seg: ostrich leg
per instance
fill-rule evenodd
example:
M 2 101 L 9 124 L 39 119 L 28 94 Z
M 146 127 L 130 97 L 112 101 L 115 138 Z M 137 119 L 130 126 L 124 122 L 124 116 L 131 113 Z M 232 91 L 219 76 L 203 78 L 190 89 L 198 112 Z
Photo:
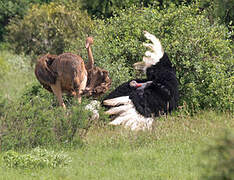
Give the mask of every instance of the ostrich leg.
M 78 102 L 81 103 L 81 95 L 85 89 L 86 88 L 87 80 L 87 75 L 85 75 L 83 80 L 80 84 L 77 92 L 77 89 L 76 91 L 76 95 L 78 99 Z M 77 87 L 77 80 L 76 78 L 74 82 L 76 85 Z
M 63 101 L 62 97 L 62 93 L 61 88 L 60 81 L 57 80 L 56 83 L 57 84 L 51 85 L 51 88 L 53 92 L 56 96 L 59 102 L 59 105 L 63 107 L 65 110 L 66 108 L 66 107 Z

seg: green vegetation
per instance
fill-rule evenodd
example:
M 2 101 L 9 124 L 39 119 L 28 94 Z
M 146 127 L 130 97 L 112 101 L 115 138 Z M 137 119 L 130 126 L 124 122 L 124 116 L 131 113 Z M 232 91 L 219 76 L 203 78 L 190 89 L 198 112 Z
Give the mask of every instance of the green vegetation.
M 71 162 L 71 158 L 70 158 L 65 154 L 61 152 L 58 153 L 53 151 L 49 151 L 45 149 L 37 148 L 35 148 L 30 152 L 26 154 L 21 154 L 17 152 L 11 150 L 6 152 L 2 158 L 3 162 L 6 167 L 13 168 L 32 169 L 37 168 L 35 169 L 48 167 L 51 168 L 62 167 L 67 165 Z
M 23 19 L 16 18 L 12 19 L 10 24 L 6 27 L 9 32 L 7 37 L 7 41 L 12 44 L 12 49 L 17 53 L 23 52 L 28 55 L 34 56 L 38 56 L 42 54 L 50 53 L 59 54 L 69 49 L 72 44 L 77 49 L 83 49 L 84 45 L 85 37 L 89 34 L 93 24 L 91 20 L 86 13 L 80 11 L 77 3 L 69 3 L 65 4 L 58 2 L 59 3 L 54 3 L 39 5 L 33 5 Z M 75 40 L 76 44 L 73 43 Z
M 31 81 L 36 79 L 33 74 L 32 66 L 31 68 L 30 63 L 29 57 L 14 55 L 10 50 L 9 52 L 5 51 L 0 51 L 0 84 L 1 82 L 0 94 L 10 101 L 14 100 L 20 96 L 24 88 L 24 86 L 31 82 Z
M 131 0 L 133 1 L 125 0 L 110 0 L 112 1 L 106 0 L 81 0 L 82 8 L 87 10 L 90 15 L 93 16 L 100 18 L 107 18 L 111 17 L 116 13 L 122 9 L 126 9 L 132 6 L 139 6 L 137 7 L 153 5 L 155 1 L 151 0 Z
M 233 179 L 233 139 L 234 122 L 233 113 L 233 82 L 233 35 L 232 22 L 233 16 L 230 10 L 232 0 L 224 1 L 221 7 L 216 4 L 220 0 L 190 1 L 185 4 L 182 0 L 148 1 L 107 1 L 92 0 L 84 1 L 63 0 L 47 1 L 27 1 L 0 1 L 0 19 L 1 23 L 0 30 L 0 42 L 4 33 L 4 44 L 0 45 L 0 174 L 0 179 L 122 179 Z M 180 86 L 181 101 L 179 109 L 170 116 L 155 119 L 153 131 L 149 132 L 130 132 L 120 127 L 111 127 L 107 125 L 110 119 L 103 113 L 104 109 L 100 109 L 100 120 L 91 121 L 91 113 L 85 107 L 92 99 L 83 98 L 82 104 L 78 104 L 72 97 L 64 97 L 67 110 L 58 107 L 56 98 L 40 86 L 36 79 L 33 71 L 36 58 L 42 54 L 49 53 L 60 53 L 67 51 L 78 53 L 86 60 L 87 53 L 84 47 L 86 35 L 93 35 L 95 42 L 92 48 L 96 65 L 108 70 L 112 78 L 112 89 L 136 75 L 131 64 L 141 60 L 146 49 L 141 45 L 145 40 L 142 33 L 144 29 L 154 34 L 162 41 L 163 46 L 176 68 Z
M 59 144 L 59 145 L 64 144 L 64 146 L 68 146 L 73 145 L 82 146 L 82 142 L 80 139 L 82 132 L 88 129 L 90 125 L 90 118 L 91 116 L 90 111 L 85 110 L 85 105 L 89 102 L 83 100 L 82 104 L 79 104 L 70 100 L 69 108 L 65 111 L 61 108 L 56 106 L 56 101 L 52 94 L 48 92 L 44 89 L 37 83 L 32 85 L 25 89 L 23 95 L 16 101 L 9 103 L 2 108 L 5 110 L 3 117 L 1 119 L 1 133 L 3 136 L 1 139 L 2 150 L 16 149 L 25 148 L 31 148 L 39 146 L 51 146 Z M 69 104 L 69 97 L 67 100 Z
M 13 17 L 17 17 L 22 18 L 25 14 L 27 11 L 29 7 L 30 9 L 31 4 L 40 3 L 47 3 L 51 1 L 52 0 L 1 0 L 0 5 L 0 41 L 4 40 L 3 39 L 3 35 L 6 34 L 6 30 L 5 27 Z
M 132 64 L 142 59 L 143 53 L 147 50 L 141 45 L 144 40 L 142 32 L 146 30 L 156 35 L 162 42 L 163 46 L 177 69 L 177 74 L 180 84 L 181 104 L 186 103 L 191 112 L 197 111 L 201 109 L 210 108 L 221 110 L 228 110 L 233 111 L 233 107 L 230 102 L 233 98 L 233 88 L 229 87 L 233 84 L 232 71 L 229 67 L 232 67 L 234 57 L 232 51 L 232 42 L 229 38 L 230 33 L 226 27 L 216 22 L 212 24 L 206 16 L 198 11 L 196 5 L 190 6 L 180 6 L 177 8 L 173 5 L 164 10 L 159 10 L 152 8 L 148 8 L 140 9 L 136 7 L 121 11 L 120 15 L 109 19 L 104 22 L 101 21 L 95 32 L 96 42 L 94 52 L 94 56 L 98 63 L 110 71 L 113 81 L 113 87 L 130 78 L 133 73 L 131 68 Z
M 233 179 L 234 177 L 234 166 L 233 168 L 234 160 L 234 136 L 233 132 L 226 131 L 224 135 L 221 137 L 217 138 L 215 142 L 210 145 L 204 153 L 204 156 L 205 160 L 202 164 L 206 171 L 204 172 L 203 179 L 212 179 L 216 180 L 221 179 Z
M 220 0 L 215 0 L 214 4 L 213 5 L 214 12 L 213 12 L 216 18 L 220 18 L 221 22 L 222 22 L 231 27 L 232 26 L 234 25 L 233 22 L 234 24 L 234 14 L 233 10 L 234 6 L 234 1 L 232 0 L 228 0 L 224 1 Z
M 224 128 L 233 130 L 234 123 L 229 114 L 220 114 L 210 111 L 197 113 L 195 117 L 180 115 L 166 118 L 162 118 L 155 123 L 155 130 L 152 132 L 145 132 L 133 133 L 120 128 L 99 128 L 95 127 L 91 128 L 85 138 L 85 142 L 83 146 L 79 148 L 71 149 L 67 148 L 62 150 L 67 152 L 72 161 L 69 165 L 63 168 L 47 168 L 36 170 L 18 170 L 6 168 L 2 162 L 0 167 L 1 178 L 6 179 L 8 178 L 13 179 L 78 179 L 155 179 L 199 179 L 210 171 L 206 170 L 207 165 L 203 168 L 202 163 L 209 165 L 209 160 L 212 156 L 206 156 L 204 160 L 204 154 L 210 142 L 215 142 L 213 137 L 219 136 L 222 137 Z
M 161 9 L 153 7 L 144 8 L 132 7 L 127 10 L 122 10 L 115 16 L 105 20 L 98 20 L 92 21 L 86 13 L 82 13 L 76 3 L 71 2 L 66 4 L 60 3 L 51 3 L 47 5 L 36 5 L 31 8 L 21 21 L 18 19 L 13 19 L 7 28 L 9 30 L 8 41 L 12 44 L 12 48 L 18 53 L 22 52 L 33 56 L 47 53 L 58 54 L 68 50 L 74 52 L 78 49 L 81 56 L 86 58 L 86 54 L 84 46 L 85 37 L 92 32 L 95 38 L 95 45 L 93 48 L 95 63 L 109 71 L 112 78 L 112 89 L 121 83 L 135 76 L 132 66 L 135 62 L 141 60 L 145 49 L 142 44 L 145 40 L 142 32 L 146 30 L 154 34 L 161 40 L 166 51 L 177 69 L 178 77 L 180 83 L 181 105 L 186 103 L 191 113 L 196 112 L 202 109 L 210 108 L 222 111 L 226 110 L 233 111 L 233 107 L 230 102 L 232 100 L 234 92 L 230 86 L 234 83 L 232 78 L 233 50 L 231 36 L 232 34 L 225 25 L 221 25 L 218 20 L 214 19 L 212 23 L 206 15 L 208 13 L 199 11 L 200 4 L 184 5 L 177 6 L 172 4 L 166 9 Z

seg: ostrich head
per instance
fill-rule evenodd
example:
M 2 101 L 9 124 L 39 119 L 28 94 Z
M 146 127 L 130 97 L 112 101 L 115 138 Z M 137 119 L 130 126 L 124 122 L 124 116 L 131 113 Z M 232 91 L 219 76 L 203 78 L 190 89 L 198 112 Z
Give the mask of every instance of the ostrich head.
M 153 35 L 146 31 L 144 31 L 144 36 L 153 43 L 143 43 L 143 45 L 151 50 L 152 51 L 147 51 L 145 52 L 145 56 L 143 57 L 143 61 L 139 62 L 138 62 L 133 65 L 135 69 L 141 71 L 146 72 L 146 69 L 151 66 L 156 64 L 162 58 L 164 54 L 164 51 L 162 46 L 161 43 L 158 38 L 157 38 Z
M 93 37 L 87 37 L 86 42 L 86 43 L 85 47 L 88 48 L 93 44 Z
M 132 87 L 133 87 L 137 88 L 142 86 L 142 84 L 138 83 L 134 80 L 133 80 L 128 84 Z

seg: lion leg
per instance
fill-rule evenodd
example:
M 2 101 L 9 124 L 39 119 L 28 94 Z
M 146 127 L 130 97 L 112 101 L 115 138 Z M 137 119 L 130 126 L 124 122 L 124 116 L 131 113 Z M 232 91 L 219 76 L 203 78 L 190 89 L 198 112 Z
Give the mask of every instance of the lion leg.
M 63 101 L 62 97 L 62 93 L 61 88 L 60 81 L 56 81 L 56 84 L 51 85 L 51 88 L 53 92 L 56 96 L 59 102 L 60 107 L 61 105 L 65 110 L 66 107 Z

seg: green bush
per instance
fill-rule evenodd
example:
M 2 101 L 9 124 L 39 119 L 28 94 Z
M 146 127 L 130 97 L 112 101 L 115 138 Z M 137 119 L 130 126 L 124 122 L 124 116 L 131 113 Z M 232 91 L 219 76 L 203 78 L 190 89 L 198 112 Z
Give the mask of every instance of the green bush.
M 118 13 L 119 10 L 128 8 L 134 5 L 141 6 L 148 6 L 154 4 L 154 1 L 152 0 L 130 0 L 132 1 L 126 0 L 86 0 L 81 0 L 82 8 L 88 11 L 88 13 L 92 16 L 94 16 L 100 18 L 108 18 L 112 16 L 113 16 L 114 13 Z
M 123 9 L 127 9 L 133 6 L 142 7 L 147 7 L 152 6 L 159 7 L 163 9 L 167 8 L 172 3 L 176 5 L 185 4 L 189 4 L 193 1 L 191 0 L 159 0 L 157 1 L 151 0 L 106 0 L 80 0 L 82 5 L 82 8 L 88 11 L 88 13 L 92 16 L 94 16 L 100 18 L 107 18 L 111 17 L 115 14 L 117 14 Z
M 233 111 L 232 107 L 233 95 L 233 88 L 231 88 L 234 81 L 232 71 L 232 64 L 233 58 L 232 47 L 232 43 L 229 39 L 230 33 L 226 27 L 215 21 L 212 24 L 206 16 L 202 14 L 196 4 L 188 6 L 179 6 L 171 5 L 168 9 L 160 10 L 153 8 L 147 8 L 141 9 L 134 7 L 127 10 L 123 10 L 119 15 L 105 21 L 97 20 L 98 25 L 95 31 L 95 44 L 93 47 L 95 62 L 109 71 L 113 80 L 112 89 L 124 81 L 134 76 L 132 69 L 132 64 L 141 60 L 143 55 L 146 50 L 142 45 L 145 40 L 142 31 L 146 30 L 156 35 L 161 41 L 164 48 L 177 70 L 177 75 L 180 85 L 180 104 L 186 103 L 191 111 L 196 111 L 200 109 L 211 108 L 222 110 L 229 110 Z
M 212 7 L 213 9 L 214 17 L 217 18 L 217 17 L 220 18 L 221 22 L 225 23 L 228 26 L 233 26 L 234 20 L 234 10 L 233 12 L 234 6 L 234 1 L 232 0 L 224 0 L 226 1 L 220 0 L 215 0 Z
M 48 151 L 48 150 L 37 147 L 26 154 L 21 154 L 12 150 L 8 151 L 4 154 L 2 158 L 4 163 L 6 167 L 12 168 L 31 169 L 39 169 L 48 167 L 49 168 L 63 167 L 68 165 L 71 161 L 71 159 L 68 155 L 63 152 Z
M 77 145 L 82 145 L 81 135 L 82 132 L 87 130 L 92 124 L 90 117 L 91 115 L 90 111 L 85 110 L 85 106 L 89 101 L 84 99 L 81 104 L 71 101 L 75 98 L 65 98 L 66 103 L 68 108 L 67 107 L 66 111 L 57 105 L 57 100 L 52 94 L 43 89 L 38 83 L 29 85 L 24 91 L 24 93 L 20 99 L 16 102 L 8 103 L 4 108 L 5 110 L 0 118 L 1 127 L 0 134 L 4 134 L 1 138 L 2 150 L 16 149 L 24 147 L 25 148 L 31 148 L 39 146 L 54 145 L 72 144 Z
M 39 55 L 47 53 L 58 54 L 62 53 L 66 50 L 72 45 L 76 47 L 76 50 L 84 49 L 85 38 L 90 32 L 92 26 L 93 26 L 92 22 L 87 13 L 80 11 L 76 4 L 69 0 L 69 3 L 61 3 L 61 2 L 39 5 L 33 5 L 21 21 L 19 18 L 12 19 L 8 26 L 7 25 L 8 34 L 6 38 L 11 44 L 13 49 L 16 53 L 20 53 L 24 52 L 25 54 L 34 55 Z M 77 44 L 71 44 L 76 40 Z
M 5 27 L 9 22 L 11 18 L 18 16 L 20 18 L 22 18 L 27 11 L 31 4 L 36 3 L 47 3 L 52 0 L 1 0 L 0 5 L 0 41 L 4 40 L 3 39 L 3 36 L 6 32 Z

